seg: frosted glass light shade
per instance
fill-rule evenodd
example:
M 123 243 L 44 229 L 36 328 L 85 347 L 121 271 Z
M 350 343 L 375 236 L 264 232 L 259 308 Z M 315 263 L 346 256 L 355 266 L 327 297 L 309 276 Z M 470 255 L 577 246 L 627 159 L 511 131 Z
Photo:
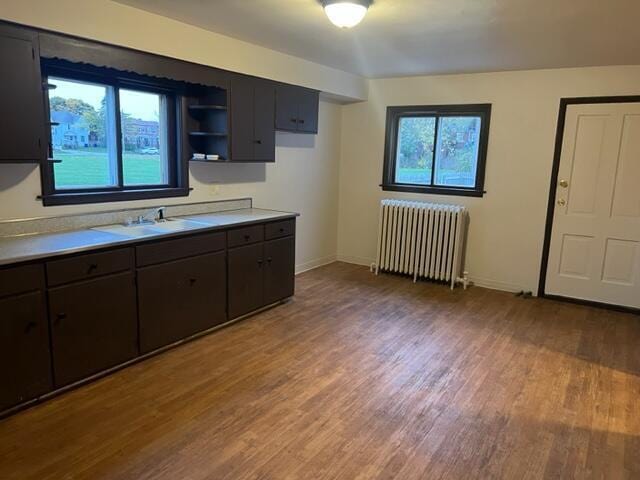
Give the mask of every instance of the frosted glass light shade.
M 367 12 L 367 7 L 361 4 L 348 1 L 338 1 L 340 2 L 325 4 L 324 9 L 326 14 L 331 22 L 335 25 L 341 28 L 351 28 L 361 22 Z

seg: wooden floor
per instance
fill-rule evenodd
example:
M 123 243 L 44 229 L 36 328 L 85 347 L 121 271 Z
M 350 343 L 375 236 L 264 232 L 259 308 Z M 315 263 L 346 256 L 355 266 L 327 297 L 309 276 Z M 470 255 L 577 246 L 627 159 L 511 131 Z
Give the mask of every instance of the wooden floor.
M 510 294 L 477 288 L 462 291 L 392 276 L 373 277 L 366 268 L 338 263 L 298 276 L 295 300 L 0 422 L 0 479 L 172 479 L 348 479 L 593 478 L 640 478 L 640 317 L 543 300 L 516 298 Z

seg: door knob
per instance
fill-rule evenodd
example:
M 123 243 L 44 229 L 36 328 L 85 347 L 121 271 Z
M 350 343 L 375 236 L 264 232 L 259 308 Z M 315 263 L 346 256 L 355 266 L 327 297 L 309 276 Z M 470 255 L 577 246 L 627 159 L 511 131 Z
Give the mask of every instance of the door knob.
M 557 200 L 559 201 L 557 202 L 559 206 L 565 206 L 566 204 L 566 200 L 564 199 L 559 199 L 561 200 Z
M 567 180 L 561 180 L 560 179 L 559 186 L 563 188 L 567 188 L 568 186 L 569 185 Z

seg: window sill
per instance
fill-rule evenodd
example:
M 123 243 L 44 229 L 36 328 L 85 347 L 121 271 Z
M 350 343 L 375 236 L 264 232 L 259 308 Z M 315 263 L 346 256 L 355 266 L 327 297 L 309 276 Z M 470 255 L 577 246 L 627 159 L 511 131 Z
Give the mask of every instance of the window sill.
M 470 189 L 466 188 L 446 187 L 423 186 L 407 184 L 381 184 L 380 186 L 383 191 L 390 191 L 414 193 L 440 195 L 462 196 L 473 197 L 483 197 L 486 192 L 483 190 Z
M 160 189 L 147 189 L 103 192 L 59 193 L 38 197 L 42 201 L 44 206 L 54 206 L 83 204 L 126 201 L 188 196 L 190 192 L 191 188 L 162 188 Z

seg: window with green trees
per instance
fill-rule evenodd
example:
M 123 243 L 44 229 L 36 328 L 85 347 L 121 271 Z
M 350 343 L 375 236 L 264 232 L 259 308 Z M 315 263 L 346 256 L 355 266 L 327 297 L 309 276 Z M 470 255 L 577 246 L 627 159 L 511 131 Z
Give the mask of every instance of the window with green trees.
M 50 89 L 51 144 L 54 158 L 60 162 L 54 165 L 54 178 L 56 190 L 100 188 L 122 185 L 166 185 L 168 181 L 168 161 L 166 135 L 165 96 L 154 93 L 124 89 L 117 90 L 112 86 L 59 78 L 49 77 L 48 83 L 56 89 Z M 116 116 L 116 103 L 119 107 L 122 147 L 119 154 Z M 122 170 L 120 175 L 119 162 L 122 157 Z
M 43 198 L 45 205 L 53 205 L 141 199 L 188 195 L 188 185 L 184 169 L 179 161 L 176 125 L 179 86 L 150 78 L 137 76 L 129 78 L 127 74 L 97 67 L 84 67 L 61 62 L 44 64 L 44 69 L 48 91 L 47 103 L 50 121 L 49 153 L 50 161 L 45 164 L 43 174 Z
M 389 107 L 387 111 L 387 124 L 385 161 L 382 188 L 388 190 L 480 196 L 484 193 L 484 171 L 485 167 L 491 106 L 486 104 L 474 105 Z

